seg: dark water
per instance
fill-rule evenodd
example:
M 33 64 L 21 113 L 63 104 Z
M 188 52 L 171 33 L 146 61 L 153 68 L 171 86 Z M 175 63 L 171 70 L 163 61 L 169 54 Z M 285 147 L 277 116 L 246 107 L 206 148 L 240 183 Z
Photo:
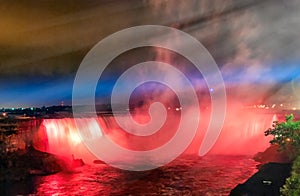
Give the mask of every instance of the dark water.
M 71 173 L 62 172 L 53 175 L 36 177 L 21 183 L 13 184 L 1 184 L 1 195 L 94 195 L 228 195 L 231 189 L 235 187 L 238 183 L 242 183 L 254 173 L 256 172 L 255 166 L 257 163 L 252 160 L 250 156 L 223 156 L 211 155 L 206 157 L 188 156 L 182 157 L 163 167 L 154 170 L 141 172 L 133 172 L 116 169 L 106 165 L 86 165 L 77 169 Z

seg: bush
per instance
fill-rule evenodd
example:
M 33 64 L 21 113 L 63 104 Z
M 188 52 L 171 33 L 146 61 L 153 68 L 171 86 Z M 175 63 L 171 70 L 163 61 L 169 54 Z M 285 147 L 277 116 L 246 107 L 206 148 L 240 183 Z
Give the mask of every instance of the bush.
M 279 145 L 279 150 L 283 150 L 287 153 L 289 157 L 295 158 L 292 168 L 292 172 L 290 177 L 286 179 L 286 183 L 280 190 L 281 194 L 285 196 L 296 196 L 300 195 L 300 150 L 299 152 L 300 146 L 300 121 L 294 121 L 294 116 L 292 114 L 285 117 L 286 122 L 282 122 L 274 121 L 272 126 L 273 127 L 264 132 L 266 136 L 271 135 L 274 137 L 270 142 L 271 144 L 275 144 Z
M 283 122 L 274 121 L 272 126 L 273 127 L 265 131 L 265 136 L 272 135 L 273 135 L 273 139 L 269 142 L 272 144 L 278 144 L 282 150 L 287 148 L 287 146 L 291 146 L 296 150 L 298 150 L 300 145 L 300 121 L 294 121 L 294 117 L 292 113 L 291 115 L 287 115 L 285 118 L 286 120 L 287 121 Z
M 287 177 L 286 182 L 284 186 L 280 189 L 281 195 L 288 196 L 299 196 L 300 194 L 300 156 L 298 156 L 294 161 L 292 169 L 292 174 L 288 179 Z

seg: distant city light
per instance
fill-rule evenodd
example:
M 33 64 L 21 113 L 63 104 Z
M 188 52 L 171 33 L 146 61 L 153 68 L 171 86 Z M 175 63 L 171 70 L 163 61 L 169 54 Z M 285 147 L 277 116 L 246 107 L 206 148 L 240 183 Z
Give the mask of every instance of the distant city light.
M 265 108 L 267 106 L 262 104 L 261 105 L 257 105 L 258 108 Z
M 178 107 L 174 110 L 178 111 L 182 110 L 182 107 Z

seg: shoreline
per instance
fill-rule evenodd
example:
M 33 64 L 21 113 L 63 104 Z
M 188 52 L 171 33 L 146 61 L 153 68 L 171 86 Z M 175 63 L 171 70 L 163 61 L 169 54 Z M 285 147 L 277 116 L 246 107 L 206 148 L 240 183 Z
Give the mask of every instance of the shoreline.
M 285 184 L 287 178 L 291 176 L 292 167 L 293 163 L 293 159 L 287 156 L 285 151 L 278 151 L 278 145 L 272 145 L 263 152 L 258 152 L 252 159 L 260 163 L 257 167 L 258 167 L 258 171 L 249 178 L 243 183 L 238 185 L 233 189 L 231 191 L 229 195 L 234 196 L 252 195 L 259 196 L 259 195 L 280 196 L 280 190 Z
M 26 179 L 31 176 L 42 175 L 48 175 L 53 174 L 59 172 L 63 170 L 64 161 L 58 157 L 49 153 L 39 151 L 33 148 L 22 150 L 16 150 L 18 151 L 8 153 L 4 155 L 0 155 L 0 182 L 8 182 L 21 181 Z

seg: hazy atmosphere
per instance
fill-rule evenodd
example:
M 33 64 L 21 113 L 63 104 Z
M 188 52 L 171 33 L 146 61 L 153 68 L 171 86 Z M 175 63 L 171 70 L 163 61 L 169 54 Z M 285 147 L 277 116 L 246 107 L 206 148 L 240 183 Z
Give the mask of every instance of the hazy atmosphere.
M 219 195 L 268 195 L 272 196 L 287 195 L 300 195 L 300 4 L 299 0 L 28 0 L 0 0 L 0 195 Z
M 177 28 L 197 38 L 210 52 L 221 70 L 225 83 L 228 95 L 236 97 L 245 104 L 257 104 L 287 102 L 293 103 L 295 107 L 300 107 L 299 99 L 300 71 L 299 67 L 300 59 L 300 40 L 299 36 L 300 26 L 300 3 L 296 0 L 255 1 L 253 0 L 241 1 L 225 0 L 203 1 L 199 0 L 177 1 L 168 0 L 158 1 L 137 0 L 129 1 L 114 0 L 92 1 L 67 0 L 63 2 L 59 1 L 15 1 L 0 1 L 0 99 L 1 107 L 27 107 L 59 104 L 63 101 L 67 104 L 71 104 L 73 79 L 84 56 L 98 42 L 110 34 L 128 27 L 150 24 L 165 25 Z

